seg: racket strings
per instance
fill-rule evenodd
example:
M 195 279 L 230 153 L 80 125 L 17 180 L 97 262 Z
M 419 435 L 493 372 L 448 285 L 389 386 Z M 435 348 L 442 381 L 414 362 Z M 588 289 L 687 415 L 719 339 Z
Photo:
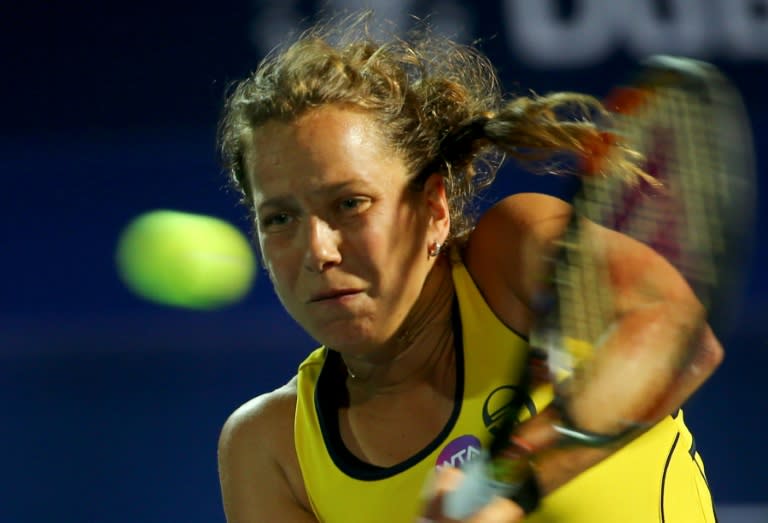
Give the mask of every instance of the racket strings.
M 644 103 L 628 114 L 616 115 L 615 130 L 627 146 L 642 155 L 645 171 L 659 183 L 653 184 L 644 179 L 633 180 L 621 175 L 583 178 L 581 190 L 573 201 L 574 213 L 595 223 L 623 233 L 650 246 L 670 261 L 689 281 L 707 307 L 708 290 L 716 285 L 717 262 L 726 245 L 722 214 L 727 211 L 723 202 L 729 198 L 728 190 L 732 186 L 717 129 L 720 124 L 709 93 L 672 85 L 650 89 Z M 562 254 L 553 274 L 560 299 L 558 312 L 560 340 L 548 345 L 559 353 L 553 359 L 559 372 L 570 371 L 597 345 L 615 318 L 614 299 L 610 292 L 609 276 L 598 258 L 599 248 L 577 220 L 573 220 L 560 242 Z
M 707 93 L 683 89 L 659 88 L 641 114 L 634 114 L 626 120 L 625 132 L 632 135 L 632 143 L 646 158 L 646 168 L 661 184 L 661 190 L 649 192 L 638 207 L 631 214 L 631 221 L 616 229 L 651 246 L 678 268 L 701 294 L 701 299 L 706 299 L 706 289 L 715 286 L 717 273 L 716 258 L 725 248 L 724 228 L 722 224 L 722 213 L 726 211 L 720 203 L 726 199 L 729 183 L 716 132 L 718 122 L 713 119 L 714 111 Z M 616 193 L 627 190 L 614 183 Z

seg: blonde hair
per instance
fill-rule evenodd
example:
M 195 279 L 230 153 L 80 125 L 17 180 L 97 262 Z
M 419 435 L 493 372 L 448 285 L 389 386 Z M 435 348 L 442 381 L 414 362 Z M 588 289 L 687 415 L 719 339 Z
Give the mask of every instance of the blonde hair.
M 601 104 L 593 97 L 576 93 L 557 93 L 544 96 L 520 96 L 504 102 L 494 68 L 485 56 L 475 49 L 434 34 L 424 25 L 407 38 L 394 37 L 379 42 L 369 31 L 370 12 L 315 26 L 286 48 L 265 58 L 251 75 L 238 83 L 228 95 L 219 127 L 219 144 L 223 162 L 231 181 L 250 208 L 251 199 L 244 163 L 245 150 L 254 145 L 247 140 L 252 130 L 271 120 L 289 121 L 312 109 L 329 104 L 350 105 L 367 111 L 379 122 L 381 131 L 394 150 L 403 155 L 412 175 L 413 188 L 419 189 L 428 175 L 438 172 L 444 176 L 451 217 L 450 240 L 462 242 L 474 226 L 471 204 L 477 192 L 491 183 L 504 155 L 511 156 L 533 171 L 552 171 L 554 160 L 565 155 L 586 156 L 606 140 L 604 135 L 593 122 L 592 116 L 605 113 Z

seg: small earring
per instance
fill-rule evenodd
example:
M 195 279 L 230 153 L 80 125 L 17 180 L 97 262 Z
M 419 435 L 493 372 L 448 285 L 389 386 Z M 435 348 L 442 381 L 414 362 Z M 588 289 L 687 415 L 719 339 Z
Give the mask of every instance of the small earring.
M 429 245 L 428 250 L 428 257 L 432 258 L 437 257 L 440 253 L 443 246 L 444 245 L 439 242 L 435 241 Z

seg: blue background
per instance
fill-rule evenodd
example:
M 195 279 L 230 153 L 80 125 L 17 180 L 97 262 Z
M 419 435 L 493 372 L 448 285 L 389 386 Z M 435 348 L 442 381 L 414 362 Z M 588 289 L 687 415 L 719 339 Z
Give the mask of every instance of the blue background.
M 0 114 L 0 244 L 3 268 L 0 291 L 0 451 L 5 472 L 0 478 L 0 522 L 113 522 L 224 521 L 219 499 L 215 451 L 218 431 L 229 413 L 245 400 L 282 384 L 314 343 L 282 312 L 263 273 L 245 301 L 220 311 L 202 313 L 165 308 L 142 301 L 123 288 L 114 268 L 114 250 L 120 230 L 137 214 L 161 207 L 219 216 L 247 230 L 246 218 L 220 172 L 215 147 L 215 126 L 226 86 L 253 68 L 271 41 L 262 31 L 280 32 L 280 20 L 296 21 L 319 8 L 314 2 L 223 1 L 179 4 L 138 0 L 129 3 L 33 2 L 6 7 L 0 21 L 2 110 Z M 747 285 L 718 330 L 729 352 L 719 373 L 691 401 L 686 412 L 704 458 L 717 504 L 768 504 L 768 452 L 763 442 L 768 426 L 763 389 L 768 321 L 765 233 L 766 206 L 760 205 L 754 233 L 753 257 L 742 267 Z M 496 61 L 507 90 L 580 90 L 600 95 L 626 74 L 635 56 L 619 43 L 588 64 L 542 68 L 511 47 L 501 16 L 503 1 L 465 2 L 463 34 L 484 37 L 483 49 Z M 768 133 L 768 52 L 743 57 L 716 46 L 703 54 L 729 73 L 746 96 L 754 128 L 760 178 L 759 199 L 764 200 Z M 557 190 L 557 183 L 508 170 L 496 189 L 497 194 L 521 190 Z M 423 14 L 435 9 L 434 3 L 414 1 L 410 11 Z M 563 17 L 573 16 L 579 2 L 559 2 Z M 765 22 L 765 10 L 753 1 L 754 16 Z M 722 0 L 723 5 L 747 4 Z

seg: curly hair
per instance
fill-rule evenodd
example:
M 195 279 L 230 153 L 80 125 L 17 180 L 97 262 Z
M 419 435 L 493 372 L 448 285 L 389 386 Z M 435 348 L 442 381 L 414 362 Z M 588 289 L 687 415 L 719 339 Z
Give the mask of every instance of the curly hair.
M 533 171 L 552 171 L 551 159 L 567 154 L 585 157 L 611 140 L 594 122 L 592 116 L 605 113 L 601 103 L 591 96 L 575 93 L 521 96 L 504 101 L 493 65 L 477 50 L 434 34 L 425 25 L 406 38 L 394 37 L 379 42 L 369 31 L 370 12 L 318 25 L 302 34 L 293 44 L 266 57 L 252 74 L 234 86 L 227 98 L 219 127 L 219 145 L 225 169 L 245 204 L 252 203 L 244 163 L 246 149 L 255 146 L 247 140 L 253 130 L 271 120 L 291 121 L 311 109 L 330 104 L 354 106 L 368 112 L 377 120 L 386 140 L 404 158 L 412 178 L 412 188 L 419 189 L 428 175 L 438 173 L 444 176 L 451 217 L 449 241 L 462 242 L 475 224 L 471 204 L 477 192 L 491 183 L 504 156 L 511 156 Z M 612 155 L 612 163 L 632 163 L 632 157 Z

